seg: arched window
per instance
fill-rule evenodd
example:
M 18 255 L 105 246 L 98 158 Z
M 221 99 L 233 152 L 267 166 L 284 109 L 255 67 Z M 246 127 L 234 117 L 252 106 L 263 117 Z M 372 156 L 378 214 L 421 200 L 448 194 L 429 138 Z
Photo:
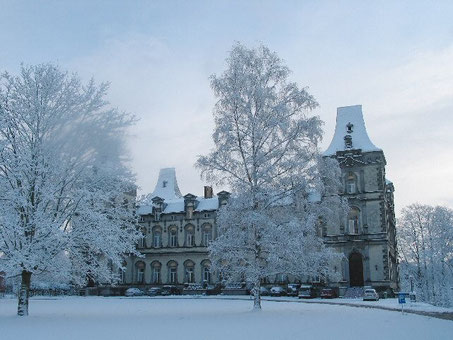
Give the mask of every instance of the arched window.
M 187 225 L 185 229 L 185 246 L 190 247 L 196 246 L 195 245 L 195 231 L 194 226 L 190 225 Z
M 156 284 L 160 284 L 161 282 L 161 263 L 157 261 L 153 261 L 155 262 L 151 263 L 151 268 L 152 272 L 151 283 Z
M 136 261 L 135 267 L 136 265 L 136 283 L 138 284 L 142 284 L 144 283 L 145 269 L 145 263 L 141 261 L 137 262 Z
M 168 271 L 168 283 L 173 284 L 177 284 L 178 282 L 177 273 L 177 269 L 178 265 L 176 261 L 170 261 L 167 263 Z
M 208 246 L 212 239 L 212 226 L 209 224 L 207 224 L 203 226 L 202 231 L 202 238 L 203 246 Z
M 209 260 L 205 260 L 201 262 L 202 270 L 202 282 L 208 284 L 212 283 L 211 282 L 211 264 Z
M 193 261 L 189 260 L 188 260 L 184 262 L 185 279 L 184 277 L 186 283 L 194 283 L 195 281 L 194 272 L 194 268 L 195 264 Z
M 126 274 L 127 262 L 125 261 L 122 262 L 122 267 L 118 268 L 119 279 L 119 283 L 126 283 Z
M 157 226 L 153 228 L 153 234 L 152 232 L 153 240 L 153 247 L 156 248 L 160 248 L 162 245 L 162 231 L 160 227 Z
M 172 247 L 176 247 L 178 246 L 178 242 L 177 229 L 176 227 L 170 227 L 169 230 L 169 246 Z
M 119 278 L 119 282 L 120 284 L 125 283 L 125 275 L 126 269 L 122 268 L 119 268 L 118 270 Z
M 354 194 L 357 193 L 357 178 L 356 176 L 353 172 L 349 172 L 347 176 L 346 177 L 346 193 L 350 194 Z
M 360 211 L 357 207 L 352 207 L 348 215 L 348 233 L 351 234 L 357 234 L 359 233 L 360 219 Z
M 145 248 L 146 246 L 146 242 L 145 235 L 146 231 L 144 228 L 142 231 L 142 234 L 138 242 L 138 247 L 141 248 Z

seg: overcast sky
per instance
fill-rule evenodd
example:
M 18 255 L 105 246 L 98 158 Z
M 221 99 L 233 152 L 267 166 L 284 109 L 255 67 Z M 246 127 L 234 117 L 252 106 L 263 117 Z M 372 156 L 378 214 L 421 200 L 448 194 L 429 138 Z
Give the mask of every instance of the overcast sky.
M 279 54 L 293 72 L 291 78 L 301 86 L 308 86 L 320 104 L 316 112 L 325 122 L 324 150 L 328 145 L 334 132 L 336 108 L 340 106 L 362 104 L 368 132 L 373 143 L 384 150 L 387 161 L 387 176 L 395 185 L 396 210 L 415 202 L 453 206 L 453 1 L 253 1 L 0 1 L 0 69 L 16 73 L 21 62 L 28 64 L 55 62 L 87 79 L 92 76 L 98 81 L 111 81 L 109 99 L 113 105 L 135 114 L 141 121 L 132 129 L 129 142 L 131 161 L 142 193 L 153 191 L 159 168 L 175 166 L 181 192 L 201 195 L 203 183 L 193 165 L 197 155 L 207 153 L 212 146 L 211 135 L 213 128 L 212 109 L 215 99 L 209 86 L 208 78 L 212 73 L 220 74 L 225 68 L 225 59 L 234 42 L 239 41 L 251 47 L 263 43 Z

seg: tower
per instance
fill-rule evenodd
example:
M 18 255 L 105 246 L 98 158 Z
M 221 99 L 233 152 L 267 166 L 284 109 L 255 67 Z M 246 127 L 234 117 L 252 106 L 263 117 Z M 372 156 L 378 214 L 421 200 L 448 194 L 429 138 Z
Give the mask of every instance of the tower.
M 397 256 L 393 192 L 394 188 L 392 183 L 386 179 L 385 172 L 386 160 L 383 151 L 372 143 L 368 135 L 364 122 L 361 105 L 342 107 L 337 108 L 336 128 L 331 144 L 324 153 L 324 157 L 332 157 L 338 160 L 342 173 L 342 194 L 348 199 L 350 210 L 346 219 L 340 226 L 328 226 L 325 238 L 326 244 L 345 255 L 341 268 L 343 280 L 338 284 L 351 287 L 358 286 L 372 286 L 380 291 L 396 289 L 398 284 L 397 265 Z

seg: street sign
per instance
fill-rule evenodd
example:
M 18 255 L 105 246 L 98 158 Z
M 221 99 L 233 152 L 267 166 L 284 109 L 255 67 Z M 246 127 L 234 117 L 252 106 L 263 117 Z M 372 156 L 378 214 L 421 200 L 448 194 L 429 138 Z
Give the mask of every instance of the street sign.
M 398 301 L 401 306 L 402 310 L 401 310 L 403 315 L 404 313 L 404 305 L 406 302 L 406 295 L 408 294 L 404 293 L 398 293 Z

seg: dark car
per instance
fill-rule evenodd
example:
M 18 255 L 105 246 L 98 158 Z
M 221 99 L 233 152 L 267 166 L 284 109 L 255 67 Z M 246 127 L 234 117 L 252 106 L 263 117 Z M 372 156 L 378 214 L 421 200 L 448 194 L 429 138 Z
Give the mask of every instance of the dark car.
M 311 286 L 302 286 L 300 287 L 298 297 L 299 299 L 304 298 L 316 298 L 317 296 L 316 289 L 314 289 L 314 287 L 310 285 Z
M 322 298 L 337 298 L 338 296 L 335 290 L 330 288 L 324 288 L 326 289 L 322 289 L 320 296 Z
M 181 293 L 180 289 L 178 289 L 178 287 L 171 285 L 167 285 L 163 286 L 161 291 L 161 295 L 165 296 L 172 295 L 180 295 Z

